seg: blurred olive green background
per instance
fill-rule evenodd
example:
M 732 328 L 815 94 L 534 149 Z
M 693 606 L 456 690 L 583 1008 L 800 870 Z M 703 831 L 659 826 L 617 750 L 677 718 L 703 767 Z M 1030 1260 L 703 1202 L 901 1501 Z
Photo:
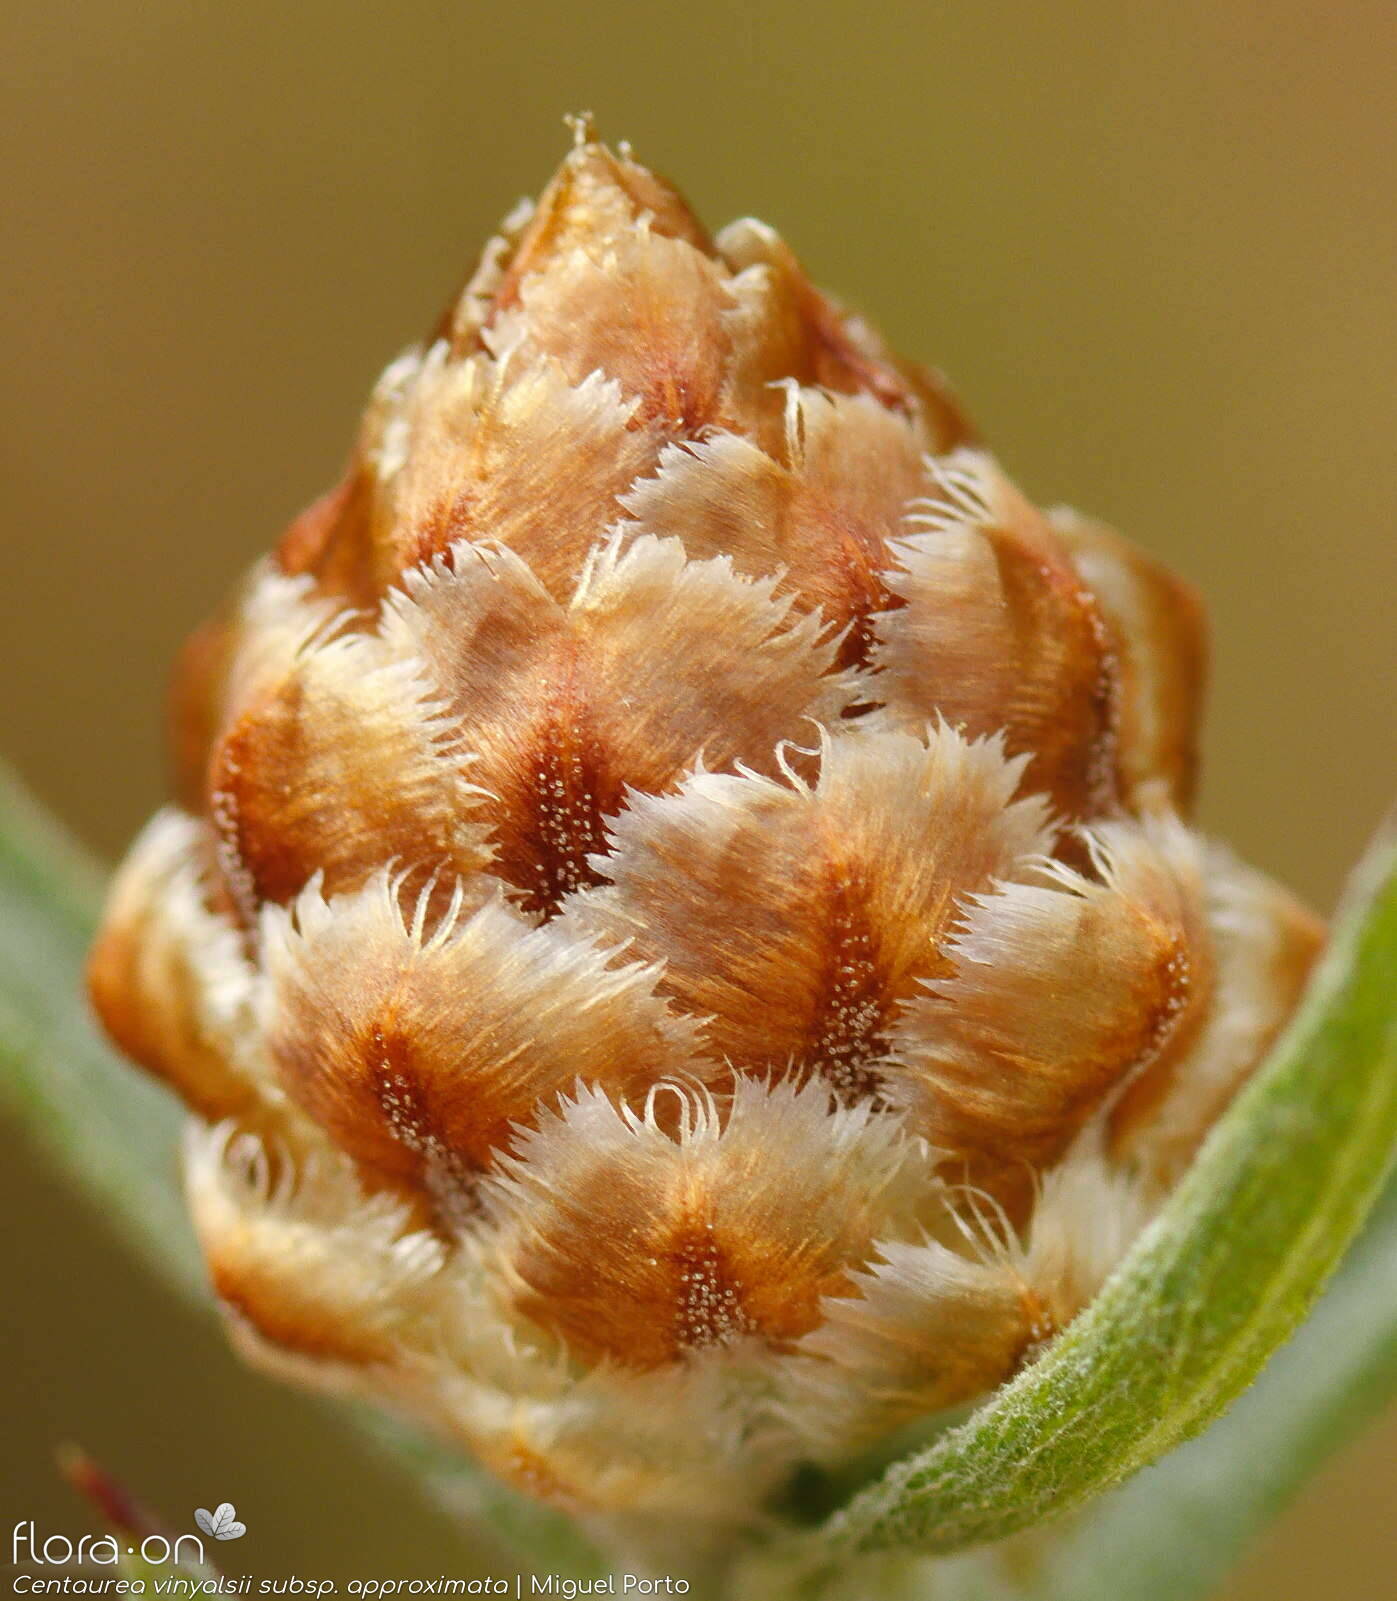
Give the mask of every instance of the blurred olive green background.
M 819 280 L 875 317 L 903 350 L 946 368 L 1013 474 L 1041 501 L 1068 500 L 1116 523 L 1200 584 L 1210 601 L 1216 645 L 1206 757 L 1205 823 L 1325 907 L 1392 790 L 1397 271 L 1396 11 L 1389 3 L 1004 4 L 628 3 L 210 5 L 94 2 L 6 8 L 0 128 L 6 179 L 0 258 L 3 752 L 98 851 L 114 855 L 162 794 L 157 708 L 175 644 L 299 507 L 332 479 L 375 371 L 428 324 L 500 213 L 544 180 L 565 146 L 561 114 L 591 107 L 603 131 L 677 179 L 711 222 L 750 211 L 780 226 Z M 232 1498 L 255 1536 L 238 1558 L 256 1573 L 438 1573 L 440 1533 L 339 1457 L 335 1436 L 304 1402 L 240 1372 L 211 1331 L 176 1312 L 127 1265 L 93 1219 L 17 1152 L 5 1164 L 0 1528 L 30 1515 L 51 1531 L 89 1526 L 49 1469 L 52 1442 L 78 1436 L 186 1528 L 191 1506 Z M 1389 1421 L 1347 1451 L 1249 1558 L 1227 1592 L 1233 1599 L 1392 1596 L 1397 1430 Z

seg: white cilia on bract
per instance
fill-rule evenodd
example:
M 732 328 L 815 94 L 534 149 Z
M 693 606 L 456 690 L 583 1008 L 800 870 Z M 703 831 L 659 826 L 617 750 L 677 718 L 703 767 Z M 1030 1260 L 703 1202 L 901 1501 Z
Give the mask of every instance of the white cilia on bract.
M 182 658 L 172 710 L 177 799 L 142 835 L 117 879 L 89 973 L 97 1009 L 117 1044 L 189 1102 L 188 1193 L 214 1288 L 246 1353 L 294 1379 L 382 1399 L 444 1432 L 513 1484 L 609 1528 L 734 1529 L 802 1462 L 838 1462 L 894 1427 L 968 1402 L 1011 1377 L 1090 1300 L 1288 1017 L 1321 930 L 1294 899 L 1189 829 L 1203 642 L 1192 592 L 1102 526 L 1030 505 L 979 443 L 938 379 L 893 357 L 867 326 L 817 291 L 770 228 L 744 220 L 712 239 L 666 183 L 583 135 L 538 204 L 515 212 L 428 342 L 393 363 L 375 392 L 343 484 L 307 510 Z

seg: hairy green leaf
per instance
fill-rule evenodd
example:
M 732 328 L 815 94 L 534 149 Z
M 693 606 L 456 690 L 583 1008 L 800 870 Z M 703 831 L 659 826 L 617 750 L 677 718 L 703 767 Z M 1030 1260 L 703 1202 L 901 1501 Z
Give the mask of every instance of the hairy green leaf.
M 1023 1601 L 1119 1601 L 1123 1571 L 1131 1574 L 1130 1601 L 1188 1601 L 1211 1592 L 1251 1537 L 1280 1511 L 1322 1459 L 1397 1395 L 1397 1184 L 1391 1181 L 1363 1233 L 1310 1317 L 1241 1400 L 1203 1434 L 1095 1504 L 1080 1522 L 1044 1540 L 1040 1568 Z

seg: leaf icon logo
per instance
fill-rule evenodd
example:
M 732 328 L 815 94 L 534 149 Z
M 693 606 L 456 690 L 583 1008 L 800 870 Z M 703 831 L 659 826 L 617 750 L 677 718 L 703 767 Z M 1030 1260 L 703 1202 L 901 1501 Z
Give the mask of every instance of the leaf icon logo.
M 228 1501 L 218 1505 L 212 1514 L 206 1509 L 201 1507 L 195 1510 L 195 1522 L 202 1532 L 220 1541 L 232 1540 L 242 1537 L 246 1532 L 245 1524 L 237 1520 L 234 1505 Z

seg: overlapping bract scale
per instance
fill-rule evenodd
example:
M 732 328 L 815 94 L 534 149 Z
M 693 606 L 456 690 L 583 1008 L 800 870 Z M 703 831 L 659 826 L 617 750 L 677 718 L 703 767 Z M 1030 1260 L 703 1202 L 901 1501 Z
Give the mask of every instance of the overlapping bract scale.
M 1164 1074 L 1190 1047 L 1212 1002 L 1214 965 L 1197 844 L 1176 821 L 1149 820 L 1143 825 L 1104 823 L 1088 834 L 1097 873 L 1091 879 L 1057 863 L 971 900 L 942 951 L 952 971 L 926 985 L 897 1022 L 891 1095 L 974 1179 L 1002 1199 L 1024 1200 L 1033 1174 L 1052 1168 L 1103 1101 L 1124 1086 Z
M 588 857 L 606 847 L 603 819 L 623 809 L 627 789 L 655 794 L 671 788 L 699 761 L 727 768 L 740 761 L 771 769 L 780 741 L 840 715 L 856 694 L 851 679 L 831 672 L 835 653 L 816 619 L 790 617 L 790 605 L 773 596 L 771 582 L 740 580 L 726 557 L 689 561 L 679 540 L 648 537 L 620 546 L 615 539 L 595 549 L 566 606 L 558 605 L 510 549 L 456 544 L 446 560 L 407 575 L 403 589 L 386 600 L 383 637 L 403 655 L 424 658 L 446 696 L 489 799 L 484 814 L 492 824 L 496 871 L 518 890 L 528 911 L 553 913 L 564 895 L 597 878 Z
M 635 1532 L 657 1512 L 685 1528 L 740 1523 L 800 1460 L 836 1461 L 885 1429 L 971 1401 L 1013 1374 L 1091 1298 L 1286 1020 L 1321 936 L 1303 907 L 1190 830 L 1203 650 L 1201 614 L 1190 589 L 1099 524 L 1034 507 L 981 447 L 939 379 L 892 356 L 869 328 L 818 291 L 770 228 L 744 220 L 711 239 L 670 186 L 584 136 L 538 204 L 514 212 L 429 338 L 383 375 L 340 485 L 307 510 L 183 658 L 171 707 L 176 806 L 158 815 L 118 876 L 90 972 L 95 1008 L 121 1048 L 180 1092 L 197 1116 L 186 1158 L 192 1207 L 216 1290 L 246 1351 L 292 1377 L 384 1399 L 447 1431 L 521 1489 Z
M 580 898 L 569 915 L 663 966 L 661 987 L 680 1007 L 701 1018 L 709 1048 L 738 1069 L 821 1077 L 841 1102 L 881 1096 L 880 1064 L 899 1010 L 937 970 L 963 896 L 983 889 L 1045 848 L 1053 838 L 1041 798 L 1012 799 L 1024 764 L 1006 761 L 996 741 L 969 743 L 944 725 L 923 737 L 857 729 L 825 742 L 814 782 L 707 773 L 695 776 L 673 797 L 638 797 L 614 824 L 606 871 L 612 885 Z

